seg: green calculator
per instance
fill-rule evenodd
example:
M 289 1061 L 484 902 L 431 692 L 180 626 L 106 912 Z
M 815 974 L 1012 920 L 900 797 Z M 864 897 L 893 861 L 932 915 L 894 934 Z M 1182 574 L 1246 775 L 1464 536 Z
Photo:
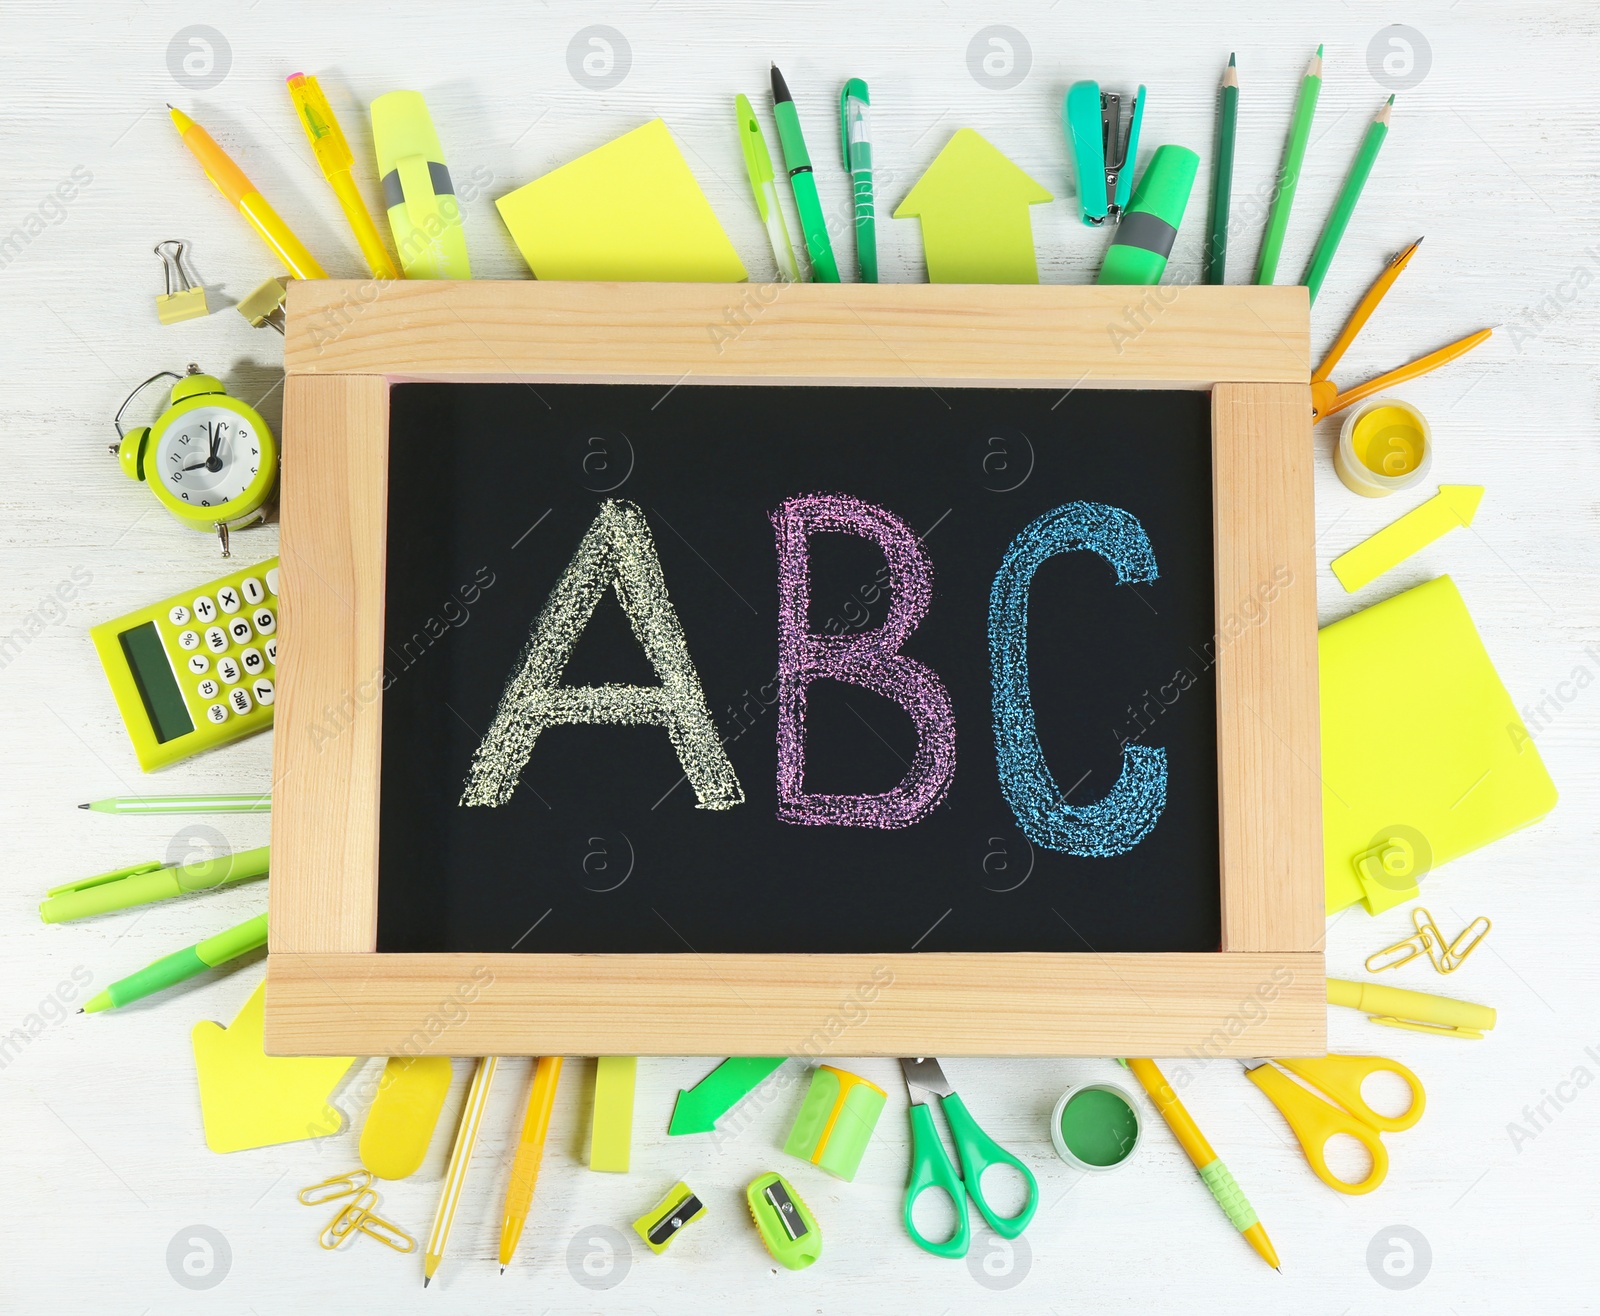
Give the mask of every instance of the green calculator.
M 89 630 L 143 771 L 149 772 L 272 726 L 277 652 L 278 558 L 273 558 L 94 627 Z

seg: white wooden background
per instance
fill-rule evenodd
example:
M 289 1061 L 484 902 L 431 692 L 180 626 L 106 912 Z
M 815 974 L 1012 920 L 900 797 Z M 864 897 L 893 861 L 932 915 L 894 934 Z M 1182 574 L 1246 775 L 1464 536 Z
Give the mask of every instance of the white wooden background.
M 295 1189 L 353 1163 L 371 1063 L 337 1097 L 353 1124 L 333 1139 L 219 1157 L 203 1146 L 188 1035 L 196 1019 L 231 1020 L 262 967 L 205 977 L 116 1017 L 54 1019 L 53 993 L 76 972 L 100 985 L 261 907 L 261 887 L 60 927 L 42 927 L 34 908 L 46 885 L 191 846 L 265 843 L 266 819 L 123 820 L 78 812 L 78 802 L 144 786 L 85 632 L 89 625 L 217 574 L 214 547 L 174 523 L 105 453 L 117 403 L 145 375 L 197 361 L 278 422 L 281 341 L 225 308 L 276 269 L 257 240 L 203 180 L 167 122 L 163 101 L 195 112 L 336 275 L 365 273 L 292 114 L 282 79 L 299 68 L 323 76 L 375 195 L 364 105 L 394 87 L 424 91 L 463 197 L 474 271 L 492 279 L 524 275 L 492 199 L 655 115 L 664 116 L 755 278 L 772 274 L 733 132 L 732 94 L 747 91 L 766 117 L 767 61 L 780 62 L 799 101 L 826 205 L 845 204 L 833 108 L 844 77 L 870 81 L 882 213 L 892 208 L 956 127 L 975 126 L 1059 197 L 1032 216 L 1045 281 L 1091 280 L 1106 240 L 1076 223 L 1058 107 L 1071 80 L 1150 86 L 1144 141 L 1210 149 L 1215 79 L 1233 49 L 1242 75 L 1235 207 L 1269 184 L 1304 60 L 1326 42 L 1326 81 L 1281 276 L 1297 275 L 1383 86 L 1368 65 L 1386 23 L 1409 23 L 1428 43 L 1397 101 L 1392 132 L 1313 317 L 1320 350 L 1387 256 L 1420 234 L 1428 241 L 1338 374 L 1349 383 L 1490 323 L 1497 336 L 1468 359 L 1401 390 L 1434 420 L 1437 479 L 1486 485 L 1479 519 L 1353 599 L 1326 572 L 1326 561 L 1424 496 L 1366 503 L 1338 485 L 1328 460 L 1334 425 L 1318 429 L 1319 588 L 1324 622 L 1442 571 L 1453 573 L 1563 795 L 1548 821 L 1430 877 L 1425 901 L 1449 928 L 1488 913 L 1495 932 L 1449 989 L 1500 1009 L 1500 1028 L 1477 1044 L 1377 1029 L 1345 1010 L 1329 1022 L 1334 1049 L 1383 1051 L 1412 1065 L 1430 1090 L 1427 1118 L 1390 1142 L 1390 1181 L 1368 1198 L 1338 1197 L 1313 1179 L 1276 1113 L 1231 1063 L 1185 1064 L 1187 1103 L 1244 1185 L 1282 1252 L 1284 1274 L 1271 1274 L 1232 1233 L 1157 1118 L 1135 1163 L 1087 1181 L 1051 1154 L 1046 1114 L 1068 1081 L 1115 1076 L 1112 1061 L 950 1061 L 947 1069 L 982 1124 L 1035 1167 L 1045 1200 L 1012 1254 L 978 1241 L 967 1265 L 921 1254 L 898 1223 L 907 1152 L 903 1086 L 891 1061 L 858 1066 L 893 1094 L 857 1183 L 837 1184 L 779 1151 L 801 1088 L 776 1090 L 723 1145 L 663 1136 L 674 1092 L 710 1067 L 690 1058 L 642 1063 L 632 1174 L 610 1177 L 583 1167 L 593 1062 L 569 1061 L 531 1225 L 513 1271 L 496 1276 L 498 1215 L 527 1062 L 508 1062 L 494 1095 L 446 1267 L 424 1300 L 436 1311 L 1171 1311 L 1256 1302 L 1307 1312 L 1577 1310 L 1596 1306 L 1600 1021 L 1596 959 L 1600 607 L 1593 564 L 1599 523 L 1600 97 L 1593 70 L 1600 15 L 1589 3 L 1330 5 L 1079 4 L 1014 0 L 1003 8 L 920 3 L 326 4 L 7 4 L 0 102 L 0 234 L 38 214 L 44 229 L 0 268 L 5 383 L 0 398 L 0 632 L 31 637 L 1 671 L 0 1035 L 23 1029 L 0 1073 L 0 1307 L 66 1313 L 300 1312 L 418 1305 L 421 1263 L 364 1241 L 337 1255 L 314 1244 L 325 1211 L 298 1206 Z M 788 1174 L 823 1222 L 825 1259 L 802 1275 L 775 1270 L 744 1216 L 742 1185 L 769 1166 Z M 708 1200 L 711 1213 L 663 1257 L 606 1244 L 681 1175 Z M 186 236 L 218 312 L 206 321 L 159 327 L 154 241 Z M 266 737 L 169 770 L 156 789 L 244 790 L 269 783 Z M 1352 911 L 1329 928 L 1329 969 L 1347 976 L 1409 924 L 1402 909 L 1375 920 Z M 169 1272 L 169 1243 L 201 1224 L 222 1233 L 231 1255 L 221 1284 L 190 1292 Z M 1023 35 L 1028 69 L 1008 89 L 983 86 L 969 69 L 969 43 L 993 22 Z M 425 1236 L 450 1138 L 441 1132 L 422 1173 L 383 1190 L 383 1213 Z M 1427 1240 L 1426 1278 L 1407 1293 L 1381 1287 L 1368 1262 L 1396 1225 Z M 569 43 L 596 22 L 626 38 L 608 88 L 586 86 L 568 70 Z M 196 22 L 223 34 L 217 86 L 197 91 L 168 46 Z M 885 280 L 923 279 L 916 223 L 879 220 Z M 1199 185 L 1178 242 L 1173 268 L 1196 269 L 1206 206 Z M 93 180 L 59 211 L 45 200 L 80 166 Z M 241 562 L 276 551 L 271 528 L 238 537 Z M 1258 224 L 1232 249 L 1231 278 L 1253 269 Z M 1428 990 L 1442 981 L 1411 967 L 1392 981 Z M 459 1060 L 450 1120 L 469 1068 Z

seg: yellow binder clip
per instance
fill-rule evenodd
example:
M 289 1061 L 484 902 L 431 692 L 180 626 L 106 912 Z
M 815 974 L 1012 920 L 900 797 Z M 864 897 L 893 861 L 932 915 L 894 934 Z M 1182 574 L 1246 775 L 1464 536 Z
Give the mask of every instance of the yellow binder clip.
M 183 240 L 165 240 L 155 245 L 154 251 L 162 261 L 165 287 L 165 293 L 156 297 L 155 301 L 160 323 L 166 325 L 210 315 L 203 286 L 191 278 L 192 271 L 185 268 L 185 254 L 188 244 Z
M 1375 973 L 1400 967 L 1426 954 L 1437 973 L 1449 974 L 1458 970 L 1470 955 L 1485 939 L 1492 927 L 1491 921 L 1484 915 L 1472 920 L 1453 941 L 1447 941 L 1428 910 L 1420 906 L 1413 909 L 1414 935 L 1370 955 L 1365 962 L 1366 970 Z

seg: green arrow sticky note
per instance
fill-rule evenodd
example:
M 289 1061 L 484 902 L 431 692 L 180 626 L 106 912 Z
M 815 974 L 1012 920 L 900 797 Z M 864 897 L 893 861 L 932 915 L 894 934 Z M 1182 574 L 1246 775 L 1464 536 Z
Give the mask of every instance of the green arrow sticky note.
M 1355 592 L 1451 530 L 1471 524 L 1484 492 L 1483 487 L 1442 485 L 1437 495 L 1401 517 L 1333 561 L 1330 567 L 1347 592 Z
M 894 218 L 919 217 L 930 283 L 1014 284 L 1039 282 L 1029 206 L 1051 201 L 1053 196 L 972 129 L 958 130 L 894 212 Z
M 711 1132 L 719 1119 L 784 1062 L 784 1057 L 735 1057 L 726 1060 L 690 1090 L 680 1090 L 669 1125 L 669 1136 Z

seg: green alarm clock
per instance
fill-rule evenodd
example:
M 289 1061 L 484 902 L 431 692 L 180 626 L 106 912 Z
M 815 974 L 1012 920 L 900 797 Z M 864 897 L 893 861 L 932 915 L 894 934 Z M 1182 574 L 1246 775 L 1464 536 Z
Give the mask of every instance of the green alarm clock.
M 274 492 L 278 476 L 279 456 L 276 440 L 258 411 L 228 394 L 221 381 L 191 364 L 183 377 L 166 370 L 143 382 L 124 402 L 114 421 L 119 441 L 111 447 L 128 477 L 147 483 L 163 506 L 187 526 L 218 533 L 223 557 L 229 557 L 229 532 L 266 519 L 262 509 Z M 122 431 L 122 414 L 140 391 L 164 377 L 174 379 L 169 406 L 152 425 Z

